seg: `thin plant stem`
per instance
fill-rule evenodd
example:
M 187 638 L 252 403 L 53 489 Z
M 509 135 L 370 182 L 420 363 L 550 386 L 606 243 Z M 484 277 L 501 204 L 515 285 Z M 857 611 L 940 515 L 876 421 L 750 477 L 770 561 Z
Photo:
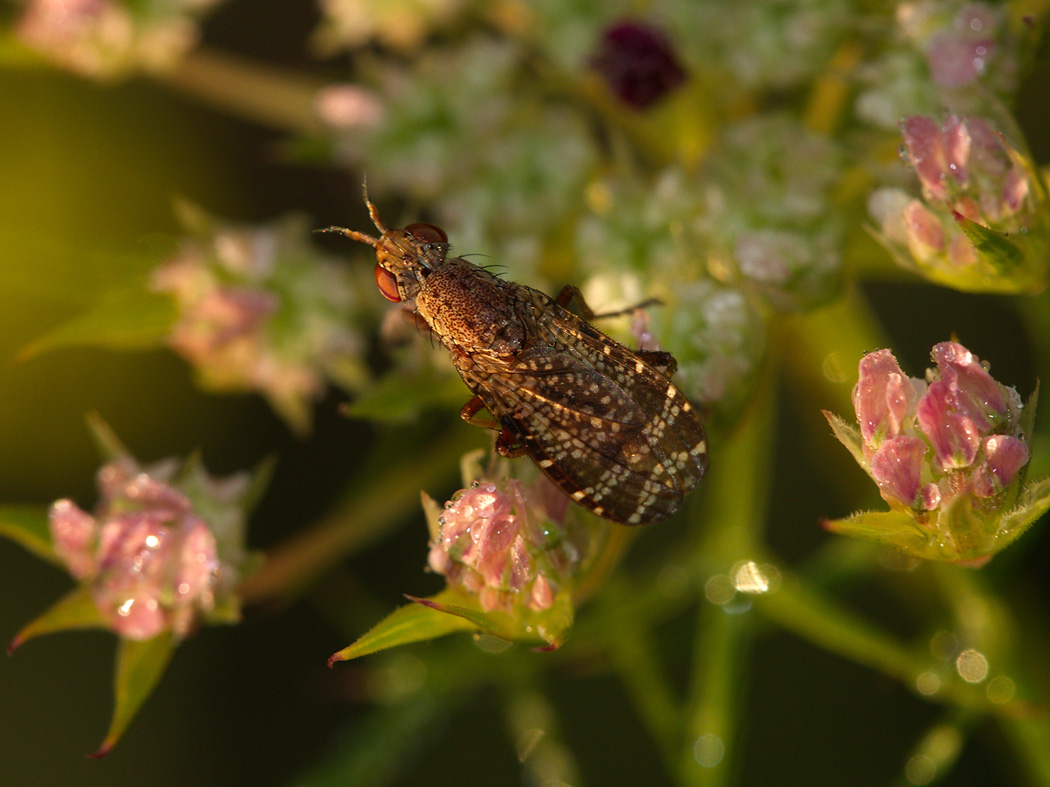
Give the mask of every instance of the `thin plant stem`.
M 321 519 L 306 531 L 293 537 L 270 552 L 263 568 L 240 585 L 240 593 L 245 603 L 255 603 L 295 593 L 311 580 L 351 554 L 367 547 L 414 510 L 420 510 L 420 490 L 448 481 L 458 466 L 458 457 L 478 444 L 473 430 L 457 423 L 423 455 L 409 453 L 403 462 L 387 467 L 367 484 L 353 493 L 329 515 Z
M 689 697 L 684 710 L 684 737 L 679 740 L 678 783 L 684 785 L 718 785 L 730 783 L 736 762 L 736 732 L 747 656 L 753 629 L 753 615 L 734 614 L 736 607 L 709 601 L 703 589 L 715 572 L 729 582 L 735 564 L 760 557 L 760 532 L 766 519 L 768 466 L 775 405 L 771 381 L 773 370 L 767 367 L 765 380 L 743 425 L 721 449 L 719 466 L 713 466 L 703 520 L 707 530 L 694 553 L 694 573 L 699 604 L 697 639 L 694 647 Z

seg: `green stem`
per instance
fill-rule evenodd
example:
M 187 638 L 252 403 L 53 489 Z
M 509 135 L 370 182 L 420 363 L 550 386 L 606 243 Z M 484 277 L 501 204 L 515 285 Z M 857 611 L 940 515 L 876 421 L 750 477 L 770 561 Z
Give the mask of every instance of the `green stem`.
M 857 377 L 857 365 L 864 355 L 888 344 L 888 340 L 871 309 L 856 289 L 847 289 L 843 297 L 826 307 L 801 315 L 787 316 L 776 322 L 784 354 L 783 370 L 792 385 L 805 393 L 807 402 L 816 402 L 821 407 L 834 411 L 847 418 L 852 411 L 851 389 Z
M 239 590 L 244 603 L 255 603 L 295 593 L 308 583 L 310 579 L 330 568 L 350 554 L 359 551 L 375 541 L 414 510 L 419 510 L 421 490 L 444 483 L 456 474 L 459 456 L 477 445 L 477 433 L 461 424 L 456 424 L 423 455 L 407 452 L 403 462 L 382 468 L 382 472 L 358 489 L 332 513 L 319 521 L 307 531 L 288 540 L 270 553 L 263 568 L 243 583 Z
M 905 646 L 861 619 L 817 594 L 799 576 L 785 575 L 780 588 L 760 598 L 757 608 L 774 623 L 819 647 L 864 665 L 899 681 L 914 691 L 920 675 L 928 671 L 933 664 L 932 657 Z M 955 678 L 944 682 L 938 693 L 929 698 L 956 705 L 964 709 L 1011 713 L 1003 707 L 994 706 L 979 689 Z
M 609 584 L 601 599 L 603 615 L 611 627 L 609 631 L 619 633 L 610 638 L 609 645 L 614 669 L 626 688 L 635 707 L 660 750 L 669 769 L 673 769 L 676 763 L 680 718 L 676 701 L 667 676 L 667 671 L 659 661 L 660 650 L 653 644 L 655 637 L 653 629 L 658 622 L 646 606 L 629 603 L 628 598 L 640 592 L 640 584 L 623 582 Z
M 202 48 L 191 53 L 171 72 L 158 77 L 165 83 L 229 113 L 260 124 L 300 133 L 317 132 L 321 127 L 315 109 L 315 99 L 318 91 L 324 84 L 321 80 L 295 75 L 283 70 Z
M 769 368 L 752 410 L 732 440 L 721 448 L 718 464 L 712 466 L 703 521 L 708 531 L 693 554 L 694 572 L 700 593 L 697 641 L 694 648 L 689 699 L 684 710 L 684 739 L 677 742 L 684 747 L 677 762 L 678 783 L 685 785 L 716 785 L 728 783 L 733 774 L 740 698 L 754 618 L 751 614 L 729 614 L 723 606 L 708 601 L 703 594 L 704 585 L 721 574 L 727 582 L 735 564 L 747 559 L 761 560 L 760 532 L 767 515 L 771 453 L 769 436 L 775 434 L 774 422 L 775 400 L 772 390 L 773 369 Z

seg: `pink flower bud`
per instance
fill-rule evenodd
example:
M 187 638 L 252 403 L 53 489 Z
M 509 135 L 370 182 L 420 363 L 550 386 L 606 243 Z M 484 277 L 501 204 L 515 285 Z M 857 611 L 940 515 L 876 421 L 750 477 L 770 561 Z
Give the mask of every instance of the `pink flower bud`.
M 204 617 L 215 609 L 219 594 L 227 609 L 235 604 L 230 598 L 239 566 L 221 563 L 217 538 L 205 521 L 196 514 L 189 497 L 168 479 L 175 471 L 174 463 L 163 464 L 143 472 L 127 455 L 104 466 L 98 473 L 99 502 L 93 517 L 64 499 L 51 506 L 50 522 L 55 550 L 74 576 L 88 586 L 98 611 L 116 634 L 129 639 L 145 640 L 169 630 L 179 637 L 184 636 Z M 233 542 L 239 535 L 236 506 L 246 487 L 246 479 L 239 476 L 217 484 L 194 465 L 189 483 L 205 499 L 210 511 L 223 518 L 229 552 L 243 559 L 243 545 Z
M 983 497 L 990 497 L 998 493 L 1011 484 L 1022 467 L 1028 462 L 1030 454 L 1026 445 L 1018 438 L 1007 435 L 993 435 L 986 438 L 983 445 L 984 463 L 975 471 L 974 492 Z
M 550 493 L 551 483 L 543 477 L 527 488 L 514 478 L 498 483 L 482 482 L 460 491 L 446 506 L 437 521 L 437 534 L 430 546 L 428 564 L 432 570 L 445 576 L 448 582 L 477 597 L 479 605 L 486 611 L 527 608 L 537 612 L 549 608 L 561 582 L 572 577 L 585 553 L 574 532 L 567 530 L 559 517 L 565 514 L 565 495 Z M 546 507 L 548 501 L 553 504 L 554 511 Z
M 912 200 L 905 208 L 903 216 L 906 232 L 906 238 L 909 248 L 916 259 L 924 262 L 943 252 L 945 247 L 944 232 L 939 218 L 919 200 Z
M 980 445 L 980 433 L 972 418 L 958 408 L 954 391 L 942 380 L 931 384 L 918 406 L 916 414 L 917 422 L 933 447 L 938 464 L 944 470 L 969 467 L 975 459 Z
M 942 130 L 934 119 L 922 116 L 914 116 L 904 120 L 901 125 L 905 148 L 905 157 L 916 173 L 925 193 L 932 198 L 943 200 L 948 199 L 949 191 L 945 181 L 951 180 L 962 181 L 967 153 L 969 137 L 959 133 L 966 130 L 955 123 L 949 133 L 942 134 Z
M 871 471 L 883 497 L 889 502 L 895 500 L 907 506 L 915 508 L 920 507 L 920 478 L 927 446 L 923 440 L 910 436 L 896 436 L 886 440 L 871 458 Z
M 853 390 L 852 398 L 864 441 L 869 446 L 876 447 L 885 439 L 899 434 L 903 420 L 918 397 L 916 382 L 904 375 L 890 350 L 881 350 L 866 355 L 860 362 L 858 382 Z
M 931 354 L 942 380 L 949 386 L 958 404 L 975 422 L 980 429 L 985 430 L 993 427 L 1007 411 L 1007 402 L 1002 386 L 996 382 L 973 354 L 957 342 L 943 342 L 934 347 Z

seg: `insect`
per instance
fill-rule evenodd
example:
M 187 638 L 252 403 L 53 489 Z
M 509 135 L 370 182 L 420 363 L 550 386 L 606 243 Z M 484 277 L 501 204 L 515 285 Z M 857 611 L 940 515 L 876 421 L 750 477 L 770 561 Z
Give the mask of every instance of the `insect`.
M 473 395 L 460 412 L 464 421 L 497 430 L 496 451 L 506 457 L 527 455 L 566 495 L 598 516 L 627 525 L 652 524 L 670 517 L 704 476 L 708 461 L 705 431 L 696 410 L 669 379 L 678 365 L 668 352 L 629 350 L 568 309 L 573 303 L 589 320 L 594 318 L 576 286 L 566 286 L 554 300 L 538 290 L 504 280 L 460 257 L 450 258 L 447 234 L 434 224 L 416 223 L 401 229 L 387 229 L 366 193 L 365 201 L 380 238 L 341 227 L 326 228 L 375 248 L 377 285 L 382 294 L 420 317 L 448 351 L 454 366 Z M 486 409 L 492 418 L 478 415 Z

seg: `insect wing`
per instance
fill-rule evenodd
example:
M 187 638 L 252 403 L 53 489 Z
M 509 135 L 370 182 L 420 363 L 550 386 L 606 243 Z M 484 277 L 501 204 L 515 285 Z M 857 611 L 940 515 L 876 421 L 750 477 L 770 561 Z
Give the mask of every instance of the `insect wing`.
M 606 518 L 628 524 L 656 523 L 675 513 L 683 498 L 700 480 L 706 468 L 706 447 L 702 424 L 684 397 L 668 380 L 628 350 L 558 307 L 552 307 L 555 316 L 544 325 L 550 340 L 520 354 L 512 365 L 486 380 L 483 399 L 492 398 L 502 424 L 510 430 L 541 469 L 574 500 Z

